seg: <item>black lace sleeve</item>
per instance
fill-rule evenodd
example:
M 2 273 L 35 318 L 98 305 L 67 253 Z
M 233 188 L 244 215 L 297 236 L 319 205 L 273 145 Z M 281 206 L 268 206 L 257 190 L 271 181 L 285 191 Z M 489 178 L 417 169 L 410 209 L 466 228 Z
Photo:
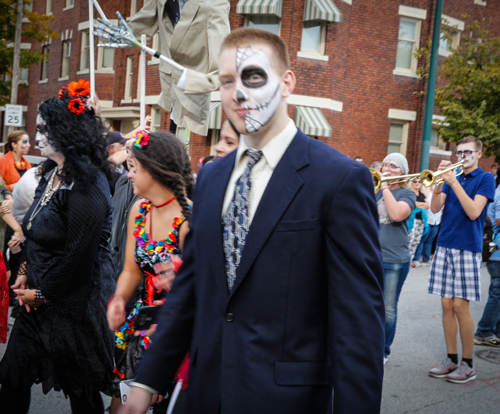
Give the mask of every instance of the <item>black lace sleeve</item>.
M 85 191 L 73 191 L 68 201 L 68 232 L 66 246 L 66 255 L 63 260 L 44 277 L 40 290 L 50 304 L 78 317 L 86 308 L 92 284 L 92 274 L 103 228 L 108 212 L 108 205 L 105 197 L 101 190 L 95 185 L 86 186 Z

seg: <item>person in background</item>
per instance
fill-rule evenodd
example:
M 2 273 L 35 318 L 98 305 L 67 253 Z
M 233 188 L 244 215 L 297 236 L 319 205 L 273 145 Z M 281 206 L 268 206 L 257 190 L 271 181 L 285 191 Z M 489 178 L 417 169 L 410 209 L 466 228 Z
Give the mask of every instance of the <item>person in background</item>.
M 0 157 L 0 175 L 4 180 L 9 191 L 13 191 L 16 184 L 24 173 L 31 168 L 31 164 L 23 157 L 29 153 L 30 146 L 29 135 L 24 131 L 18 130 L 11 133 L 7 138 L 7 142 L 4 146 L 4 155 Z
M 408 228 L 407 221 L 415 207 L 416 196 L 414 192 L 405 187 L 404 183 L 391 184 L 387 182 L 382 182 L 380 191 L 376 195 L 379 217 L 379 237 L 382 250 L 384 273 L 385 328 L 385 345 L 384 364 L 386 363 L 391 352 L 391 347 L 396 333 L 397 313 L 397 307 L 401 291 L 409 271 L 411 257 L 409 249 Z M 408 175 L 408 164 L 406 159 L 401 153 L 391 153 L 382 162 L 382 173 L 388 176 Z
M 221 128 L 220 133 L 220 139 L 216 145 L 215 150 L 217 154 L 217 157 L 221 158 L 227 155 L 238 148 L 240 137 L 240 133 L 236 131 L 236 130 L 229 120 L 230 119 L 226 119 Z
M 377 172 L 381 173 L 382 171 L 382 162 L 378 161 L 376 161 L 372 163 L 371 168 L 375 169 Z
M 355 159 L 354 160 L 358 162 L 359 163 L 363 164 L 364 162 L 362 157 L 361 156 L 357 156 L 353 158 Z
M 417 178 L 411 181 L 411 188 L 416 195 L 416 209 L 412 212 L 412 216 L 410 218 L 411 226 L 409 222 L 409 238 L 410 256 L 413 258 L 422 238 L 428 230 L 426 209 L 430 207 L 426 199 L 427 192 L 429 191 L 427 188 L 422 186 L 422 182 L 418 176 Z M 419 260 L 412 262 L 411 267 L 413 268 L 421 266 Z
M 115 131 L 110 131 L 107 135 L 107 139 L 110 158 L 114 154 L 124 149 L 128 141 L 121 132 Z M 115 165 L 115 172 L 122 174 L 126 174 L 127 172 L 123 163 Z
M 470 309 L 470 300 L 479 301 L 481 297 L 480 274 L 482 263 L 482 254 L 484 227 L 487 203 L 493 201 L 495 192 L 494 178 L 491 173 L 483 171 L 479 166 L 479 160 L 482 154 L 482 142 L 475 137 L 470 136 L 462 139 L 457 143 L 456 157 L 463 162 L 463 174 L 457 176 L 456 170 L 452 169 L 442 175 L 446 183 L 435 185 L 431 206 L 432 212 L 437 213 L 444 205 L 440 233 L 437 240 L 437 246 L 429 276 L 428 293 L 441 296 L 442 319 L 447 355 L 439 365 L 430 369 L 429 375 L 436 378 L 446 378 L 449 382 L 461 384 L 474 380 L 476 373 L 473 363 L 474 323 Z M 459 331 L 462 347 L 462 361 L 458 364 L 458 346 L 457 335 Z M 439 170 L 446 169 L 452 162 L 443 160 L 439 166 Z
M 494 201 L 488 209 L 488 216 L 492 224 L 493 230 L 493 241 L 496 245 L 496 250 L 493 251 L 487 263 L 487 268 L 491 279 L 488 300 L 484 309 L 482 317 L 478 324 L 477 329 L 474 335 L 474 343 L 478 345 L 484 345 L 496 347 L 500 347 L 500 187 L 497 187 Z
M 422 261 L 421 264 L 425 266 L 430 264 L 431 258 L 432 248 L 435 240 L 438 234 L 442 215 L 442 210 L 435 214 L 432 211 L 429 207 L 426 212 L 427 216 L 428 231 L 422 238 L 416 251 L 413 260 L 414 264 L 420 263 L 420 257 L 422 257 Z M 426 199 L 430 207 L 433 195 L 433 191 L 434 185 L 428 192 Z

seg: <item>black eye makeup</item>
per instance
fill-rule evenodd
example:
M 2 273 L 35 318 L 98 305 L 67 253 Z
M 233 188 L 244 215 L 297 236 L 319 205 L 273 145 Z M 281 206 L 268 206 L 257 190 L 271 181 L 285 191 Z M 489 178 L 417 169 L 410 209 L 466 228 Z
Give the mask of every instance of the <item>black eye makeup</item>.
M 253 66 L 249 66 L 242 70 L 241 78 L 243 85 L 249 88 L 259 88 L 265 85 L 268 80 L 268 76 L 264 69 L 257 67 Z

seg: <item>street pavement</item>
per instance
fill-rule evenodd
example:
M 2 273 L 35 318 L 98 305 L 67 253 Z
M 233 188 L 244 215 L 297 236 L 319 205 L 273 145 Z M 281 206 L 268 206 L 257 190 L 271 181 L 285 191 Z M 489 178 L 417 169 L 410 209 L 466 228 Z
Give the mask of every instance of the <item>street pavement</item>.
M 385 366 L 385 374 L 382 407 L 382 414 L 403 414 L 408 413 L 431 414 L 494 413 L 500 411 L 500 365 L 474 356 L 474 361 L 478 379 L 467 384 L 453 384 L 441 379 L 436 379 L 428 376 L 428 370 L 446 356 L 445 344 L 442 331 L 440 297 L 427 294 L 427 279 L 430 267 L 422 267 L 418 269 L 411 269 L 402 291 L 399 305 L 398 324 L 396 336 L 389 359 Z M 30 414 L 70 414 L 70 405 L 62 393 L 52 391 L 47 395 L 43 395 L 40 385 L 34 385 L 32 393 L 32 400 Z M 489 274 L 484 266 L 482 272 L 482 302 L 471 302 L 471 309 L 476 325 L 480 318 L 487 299 L 487 292 L 489 284 Z M 494 347 L 475 346 L 475 352 L 483 350 L 496 351 Z M 0 356 L 4 354 L 5 345 L 0 345 Z M 109 406 L 109 398 L 105 396 L 105 406 Z

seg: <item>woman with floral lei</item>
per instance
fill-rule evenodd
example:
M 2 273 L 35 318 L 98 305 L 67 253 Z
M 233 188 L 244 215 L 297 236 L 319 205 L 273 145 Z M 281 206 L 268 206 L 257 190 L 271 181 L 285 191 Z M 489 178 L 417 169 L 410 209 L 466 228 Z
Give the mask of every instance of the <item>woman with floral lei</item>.
M 116 290 L 108 306 L 108 320 L 110 328 L 116 331 L 114 394 L 111 413 L 119 408 L 119 384 L 121 380 L 135 378 L 138 362 L 150 342 L 154 327 L 140 330 L 135 326 L 142 307 L 159 305 L 165 293 L 169 291 L 178 266 L 185 236 L 189 230 L 187 219 L 190 213 L 189 198 L 193 183 L 190 160 L 183 145 L 177 137 L 167 132 L 156 133 L 139 131 L 134 145 L 127 147 L 130 152 L 129 163 L 129 177 L 133 183 L 134 194 L 143 197 L 136 202 L 131 209 L 128 224 L 128 234 L 126 247 L 124 268 L 118 279 Z M 166 401 L 154 406 L 154 413 L 166 413 Z M 135 302 L 127 316 L 126 305 L 131 299 Z
M 32 205 L 24 217 L 23 230 L 27 240 L 22 263 L 13 287 L 21 306 L 0 366 L 0 406 L 3 413 L 28 413 L 30 402 L 30 389 L 34 382 L 41 382 L 45 393 L 53 389 L 62 390 L 70 399 L 72 413 L 102 414 L 104 410 L 100 392 L 108 388 L 112 369 L 113 337 L 106 322 L 106 306 L 114 288 L 114 274 L 108 244 L 111 226 L 112 206 L 109 184 L 112 174 L 107 158 L 107 144 L 102 123 L 86 105 L 89 94 L 88 82 L 80 81 L 62 89 L 58 98 L 49 99 L 40 105 L 37 120 L 37 143 L 48 159 L 43 166 L 41 179 Z

